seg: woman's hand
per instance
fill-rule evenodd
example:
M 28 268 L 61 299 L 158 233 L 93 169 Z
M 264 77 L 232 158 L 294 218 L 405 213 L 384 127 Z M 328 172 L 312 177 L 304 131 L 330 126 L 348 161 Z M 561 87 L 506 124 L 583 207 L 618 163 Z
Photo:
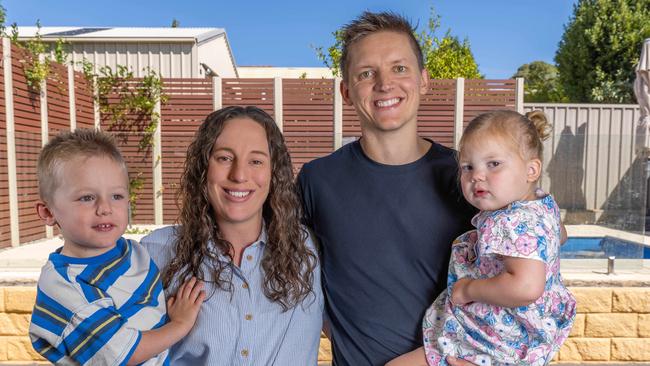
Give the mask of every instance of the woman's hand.
M 457 306 L 464 305 L 473 301 L 468 294 L 467 288 L 469 284 L 473 281 L 468 278 L 461 278 L 453 285 L 452 289 L 451 300 L 450 298 L 452 304 Z
M 447 358 L 446 356 L 446 360 L 450 366 L 477 366 L 476 364 L 460 359 L 457 358 L 452 356 L 448 356 Z
M 167 302 L 167 311 L 170 319 L 170 323 L 174 323 L 179 329 L 184 331 L 185 334 L 189 333 L 195 322 L 202 303 L 205 298 L 205 294 L 203 290 L 203 282 L 198 280 L 194 276 L 180 286 L 175 296 L 169 298 Z

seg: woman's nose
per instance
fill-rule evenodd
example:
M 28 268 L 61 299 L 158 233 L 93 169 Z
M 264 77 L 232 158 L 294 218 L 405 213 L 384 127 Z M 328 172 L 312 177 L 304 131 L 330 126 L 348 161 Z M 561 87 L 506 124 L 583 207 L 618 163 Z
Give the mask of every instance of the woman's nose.
M 238 182 L 245 182 L 247 179 L 247 170 L 245 164 L 243 164 L 235 160 L 231 166 L 231 168 L 229 174 L 229 178 L 231 181 Z

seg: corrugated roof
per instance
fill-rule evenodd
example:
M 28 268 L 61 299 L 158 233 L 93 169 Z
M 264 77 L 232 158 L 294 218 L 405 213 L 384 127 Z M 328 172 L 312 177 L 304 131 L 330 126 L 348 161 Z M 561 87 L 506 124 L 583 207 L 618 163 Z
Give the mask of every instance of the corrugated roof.
M 160 27 L 41 27 L 40 32 L 43 39 L 54 38 L 60 38 L 72 41 L 76 39 L 98 40 L 107 39 L 113 40 L 117 39 L 137 41 L 138 40 L 155 40 L 159 39 L 176 40 L 188 40 L 192 39 L 201 42 L 225 33 L 225 29 L 221 28 L 182 28 Z M 31 38 L 35 36 L 39 28 L 31 26 L 25 26 L 23 27 L 18 27 L 19 38 Z

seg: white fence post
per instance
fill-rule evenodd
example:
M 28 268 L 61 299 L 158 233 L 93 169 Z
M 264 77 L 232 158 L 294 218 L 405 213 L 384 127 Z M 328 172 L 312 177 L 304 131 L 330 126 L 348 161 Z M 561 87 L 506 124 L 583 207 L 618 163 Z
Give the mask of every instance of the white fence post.
M 278 77 L 274 77 L 274 113 L 275 121 L 280 131 L 283 131 L 283 97 L 282 82 L 282 78 Z
M 523 114 L 524 112 L 524 78 L 516 78 L 515 95 L 516 96 L 515 103 L 515 108 L 518 113 Z
M 11 245 L 15 247 L 19 245 L 20 240 L 19 227 L 19 217 L 17 185 L 16 159 L 15 142 L 15 130 L 14 109 L 11 53 L 11 43 L 9 38 L 2 37 L 3 53 L 4 83 L 6 120 L 7 167 L 8 177 L 10 228 Z
M 162 141 L 161 132 L 162 117 L 161 110 L 161 103 L 159 99 L 155 104 L 154 111 L 158 116 L 158 121 L 154 132 L 153 139 L 152 159 L 153 167 L 154 215 L 154 221 L 156 225 L 163 225 L 163 197 L 162 174 L 162 152 L 161 145 Z
M 464 78 L 457 78 L 456 81 L 455 109 L 454 118 L 454 148 L 458 149 L 461 136 L 463 132 L 464 106 Z
M 95 129 L 100 130 L 101 128 L 101 120 L 100 107 L 98 101 L 99 94 L 98 85 L 98 78 L 97 76 L 93 76 L 93 103 L 94 123 Z
M 340 89 L 341 79 L 339 76 L 334 79 L 334 96 L 333 100 L 334 106 L 334 150 L 338 149 L 342 146 L 343 126 L 343 106 L 342 97 Z
M 68 65 L 68 80 L 69 102 L 70 126 L 70 130 L 72 131 L 76 130 L 76 102 L 75 93 L 74 74 L 74 70 L 72 65 Z
M 41 128 L 41 141 L 43 146 L 48 143 L 49 137 L 48 107 L 47 100 L 47 83 L 46 79 L 42 79 L 40 86 L 40 106 Z M 45 224 L 46 236 L 48 238 L 52 238 L 54 235 L 53 227 Z M 45 58 L 44 53 L 39 56 L 39 61 L 43 62 Z
M 214 77 L 212 78 L 213 86 L 213 107 L 214 111 L 221 109 L 223 101 L 222 100 L 222 85 L 221 78 L 219 77 Z

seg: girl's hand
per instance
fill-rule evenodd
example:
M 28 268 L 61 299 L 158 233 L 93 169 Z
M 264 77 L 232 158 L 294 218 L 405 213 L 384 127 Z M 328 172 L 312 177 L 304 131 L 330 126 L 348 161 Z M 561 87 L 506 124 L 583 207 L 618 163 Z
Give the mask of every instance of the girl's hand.
M 452 356 L 448 356 L 446 359 L 446 360 L 450 366 L 477 366 L 476 364 L 460 359 L 457 358 Z
M 473 281 L 468 278 L 461 278 L 453 285 L 452 290 L 451 298 L 450 300 L 452 304 L 457 306 L 464 305 L 473 301 L 468 295 L 467 290 L 469 283 Z
M 198 315 L 198 312 L 205 297 L 203 289 L 203 282 L 198 280 L 194 276 L 180 286 L 175 296 L 169 298 L 167 302 L 167 309 L 170 322 L 174 324 L 186 334 L 190 331 L 194 324 Z

